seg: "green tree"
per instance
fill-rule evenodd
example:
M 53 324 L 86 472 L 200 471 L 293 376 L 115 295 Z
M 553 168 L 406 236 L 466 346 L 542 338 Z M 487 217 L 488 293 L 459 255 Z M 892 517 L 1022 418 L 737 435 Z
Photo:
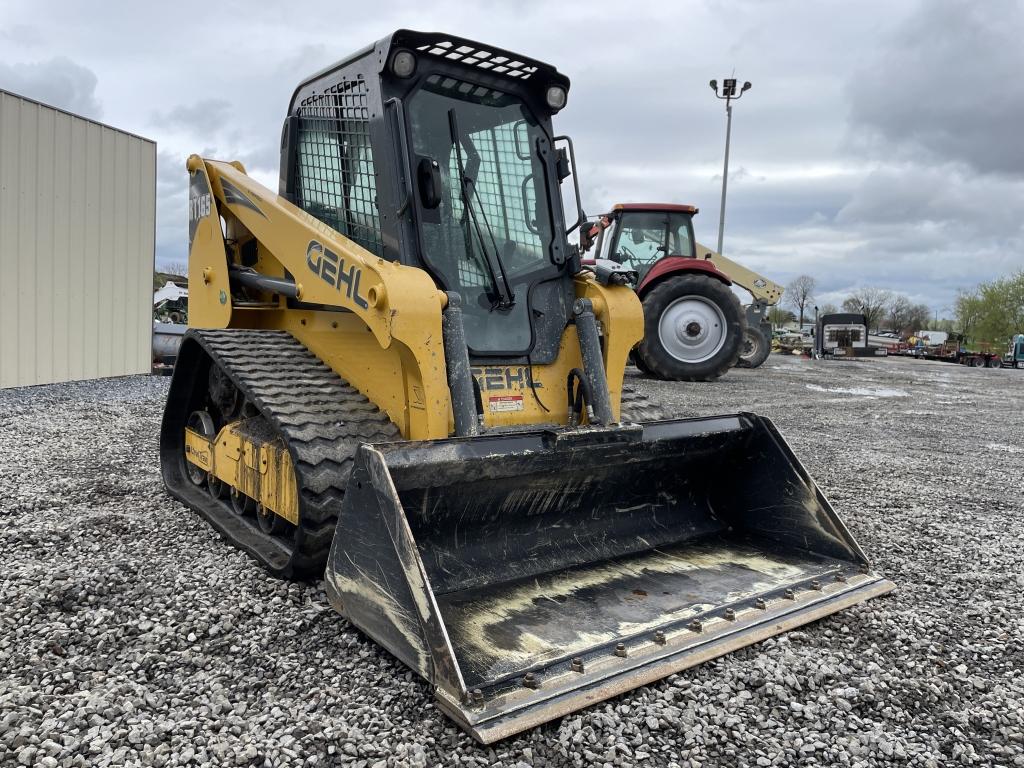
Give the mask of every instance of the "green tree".
M 790 323 L 795 322 L 796 318 L 795 313 L 776 305 L 769 308 L 768 313 L 768 318 L 774 327 L 783 327 Z
M 958 327 L 969 341 L 987 343 L 1000 346 L 1008 341 L 1014 334 L 1024 332 L 1024 270 L 1007 277 L 980 284 L 974 290 L 960 292 L 956 298 L 955 309 Z
M 980 288 L 970 292 L 964 291 L 958 292 L 954 307 L 959 332 L 969 339 L 973 338 L 984 308 L 984 304 L 980 294 Z
M 1015 333 L 1024 332 L 1024 270 L 1012 276 L 979 285 L 982 308 L 975 334 L 978 340 L 1002 345 Z

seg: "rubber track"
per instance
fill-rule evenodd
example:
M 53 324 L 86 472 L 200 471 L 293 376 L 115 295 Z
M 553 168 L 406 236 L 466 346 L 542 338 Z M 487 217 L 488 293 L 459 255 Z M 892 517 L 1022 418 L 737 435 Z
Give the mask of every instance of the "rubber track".
M 390 418 L 286 331 L 217 330 L 193 330 L 192 334 L 216 364 L 226 371 L 234 383 L 283 438 L 292 456 L 300 495 L 299 528 L 295 535 L 292 575 L 322 575 L 334 534 L 337 511 L 342 501 L 356 450 L 360 444 L 400 440 L 401 434 Z

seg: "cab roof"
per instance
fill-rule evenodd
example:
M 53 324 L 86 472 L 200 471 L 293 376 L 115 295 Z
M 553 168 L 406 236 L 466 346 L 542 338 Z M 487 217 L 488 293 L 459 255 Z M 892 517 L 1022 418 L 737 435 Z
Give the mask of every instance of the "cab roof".
M 400 29 L 373 44 L 367 46 L 302 80 L 294 90 L 291 105 L 300 91 L 329 74 L 343 69 L 366 56 L 376 55 L 376 69 L 383 70 L 392 52 L 399 49 L 409 50 L 421 56 L 439 59 L 477 69 L 495 78 L 513 81 L 525 81 L 541 92 L 549 85 L 557 84 L 569 91 L 570 79 L 549 64 L 496 47 L 445 33 Z
M 613 206 L 613 211 L 639 211 L 662 212 L 674 212 L 694 214 L 698 213 L 699 209 L 692 205 L 663 203 L 620 203 Z

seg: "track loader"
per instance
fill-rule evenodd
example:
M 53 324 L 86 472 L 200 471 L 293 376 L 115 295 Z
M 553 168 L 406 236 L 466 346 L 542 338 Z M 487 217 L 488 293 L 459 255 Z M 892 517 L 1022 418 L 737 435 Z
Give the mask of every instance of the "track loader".
M 622 388 L 627 356 L 643 333 L 643 310 L 632 289 L 583 268 L 566 235 L 584 216 L 566 224 L 560 185 L 575 174 L 571 143 L 552 130 L 552 117 L 566 105 L 569 80 L 549 65 L 494 47 L 446 35 L 402 30 L 301 82 L 293 95 L 282 133 L 279 193 L 264 188 L 237 163 L 190 156 L 190 327 L 181 345 L 161 429 L 161 469 L 169 491 L 272 573 L 284 577 L 324 577 L 330 602 L 346 618 L 428 681 L 442 710 L 480 741 L 491 742 L 887 591 L 893 585 L 871 570 L 864 554 L 769 420 L 747 412 L 695 419 L 650 420 L 650 406 Z

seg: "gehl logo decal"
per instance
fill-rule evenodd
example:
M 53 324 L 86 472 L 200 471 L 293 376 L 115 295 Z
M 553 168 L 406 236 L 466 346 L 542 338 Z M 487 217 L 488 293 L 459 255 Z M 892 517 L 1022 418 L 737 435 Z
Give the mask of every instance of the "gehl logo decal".
M 471 371 L 479 386 L 482 391 L 516 390 L 530 387 L 535 388 L 542 388 L 541 382 L 531 380 L 530 369 L 526 367 L 507 368 L 495 367 L 472 367 Z
M 358 292 L 361 278 L 361 269 L 355 266 L 346 270 L 344 258 L 339 256 L 315 240 L 311 240 L 307 248 L 307 264 L 311 271 L 326 283 L 340 292 L 344 283 L 346 297 L 363 309 L 368 309 L 367 300 Z

